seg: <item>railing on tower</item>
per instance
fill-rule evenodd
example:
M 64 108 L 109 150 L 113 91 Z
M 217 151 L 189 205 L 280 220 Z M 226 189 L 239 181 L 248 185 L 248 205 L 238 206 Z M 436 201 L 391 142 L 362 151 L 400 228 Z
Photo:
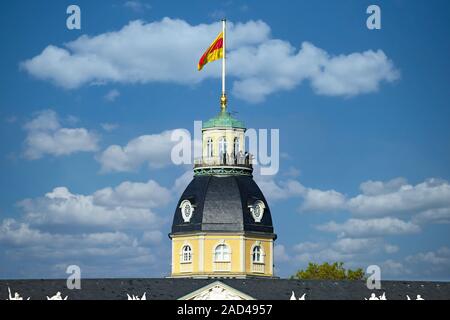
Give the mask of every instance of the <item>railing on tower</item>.
M 194 160 L 194 168 L 206 167 L 215 166 L 231 166 L 248 168 L 252 168 L 253 156 L 248 153 L 239 153 L 235 155 L 233 154 L 227 154 L 225 153 L 220 156 L 216 157 L 205 157 L 199 158 Z
M 254 262 L 252 264 L 252 272 L 255 273 L 264 273 L 265 271 L 265 267 L 264 263 Z

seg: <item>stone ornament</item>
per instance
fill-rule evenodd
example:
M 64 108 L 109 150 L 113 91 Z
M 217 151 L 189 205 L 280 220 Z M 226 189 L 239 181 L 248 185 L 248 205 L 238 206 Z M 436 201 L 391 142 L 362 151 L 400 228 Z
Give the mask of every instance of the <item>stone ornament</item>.
M 260 200 L 257 200 L 253 205 L 249 206 L 250 211 L 254 220 L 258 223 L 261 222 L 262 219 L 264 214 L 265 206 L 264 202 Z
M 293 290 L 290 298 L 290 300 L 297 300 L 295 294 Z M 306 300 L 306 293 L 305 293 L 299 298 L 297 299 L 299 300 Z
M 180 205 L 181 212 L 184 222 L 188 223 L 192 217 L 193 214 L 195 209 L 194 207 L 189 200 L 183 200 Z
M 63 299 L 61 294 L 62 293 L 58 291 L 55 295 L 51 297 L 47 296 L 47 300 L 67 300 L 68 298 L 68 296 L 67 296 Z
M 11 295 L 11 291 L 9 287 L 8 286 L 9 299 L 6 300 L 24 300 L 23 297 L 22 298 L 18 292 L 15 292 L 14 296 Z M 30 300 L 30 297 L 29 297 L 25 300 Z
M 146 296 L 146 292 L 145 291 L 141 298 L 138 298 L 140 297 L 136 295 L 132 295 L 130 296 L 127 292 L 127 300 L 147 300 Z
M 194 300 L 243 300 L 242 297 L 241 297 L 226 289 L 218 285 L 216 285 L 205 292 L 194 298 Z

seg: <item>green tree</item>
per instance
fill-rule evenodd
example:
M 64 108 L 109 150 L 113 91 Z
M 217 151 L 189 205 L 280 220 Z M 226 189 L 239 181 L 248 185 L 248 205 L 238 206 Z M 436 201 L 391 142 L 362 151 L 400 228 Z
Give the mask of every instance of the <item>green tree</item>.
M 340 262 L 336 262 L 331 264 L 327 263 L 324 263 L 320 265 L 315 263 L 309 263 L 307 268 L 304 270 L 300 270 L 294 275 L 290 278 L 296 279 L 307 280 L 361 280 L 365 279 L 365 275 L 364 271 L 360 268 L 353 270 L 344 268 L 344 263 Z

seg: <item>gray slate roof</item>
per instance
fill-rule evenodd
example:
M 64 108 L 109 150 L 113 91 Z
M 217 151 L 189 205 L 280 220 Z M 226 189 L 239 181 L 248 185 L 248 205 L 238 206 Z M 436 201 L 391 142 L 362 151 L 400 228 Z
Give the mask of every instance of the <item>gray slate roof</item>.
M 382 281 L 382 290 L 368 290 L 364 281 L 307 281 L 283 279 L 220 279 L 220 281 L 235 289 L 260 300 L 288 300 L 293 290 L 297 298 L 306 293 L 306 300 L 362 300 L 373 292 L 380 296 L 385 292 L 388 300 L 406 300 L 406 294 L 414 299 L 418 293 L 426 300 L 450 300 L 450 282 L 423 282 L 401 281 Z M 52 296 L 59 290 L 63 296 L 68 295 L 70 300 L 120 300 L 127 299 L 126 294 L 142 295 L 146 291 L 147 300 L 174 300 L 217 281 L 219 279 L 177 279 L 162 278 L 158 279 L 85 279 L 81 281 L 82 290 L 67 290 L 66 285 L 66 280 L 0 280 L 0 301 L 8 298 L 8 285 L 11 289 L 12 293 L 17 292 L 24 298 L 30 297 L 34 300 L 46 299 L 46 296 Z
M 272 219 L 270 209 L 264 196 L 252 177 L 248 176 L 228 176 L 224 177 L 210 176 L 195 176 L 182 195 L 177 205 L 174 216 L 172 227 L 172 234 L 179 233 L 198 231 L 221 232 L 242 232 L 246 231 L 259 232 L 273 234 L 273 230 Z M 253 204 L 256 200 L 260 200 L 264 202 L 266 208 L 261 222 L 257 223 L 254 220 L 250 212 L 249 205 Z M 181 215 L 180 204 L 185 198 L 195 205 L 195 209 L 192 217 L 189 223 L 185 223 Z

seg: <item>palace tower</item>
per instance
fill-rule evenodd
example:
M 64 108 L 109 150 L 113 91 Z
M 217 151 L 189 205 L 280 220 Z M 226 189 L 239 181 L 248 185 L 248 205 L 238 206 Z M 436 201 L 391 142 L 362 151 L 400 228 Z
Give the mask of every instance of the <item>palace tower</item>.
M 172 243 L 172 277 L 190 277 L 194 278 L 225 277 L 239 278 L 258 277 L 273 277 L 273 243 L 275 238 L 269 206 L 263 194 L 253 179 L 252 156 L 245 151 L 245 128 L 244 123 L 234 118 L 226 109 L 226 95 L 221 97 L 221 111 L 217 116 L 203 123 L 202 132 L 202 158 L 196 160 L 194 166 L 194 177 L 183 193 L 176 207 L 170 236 Z

